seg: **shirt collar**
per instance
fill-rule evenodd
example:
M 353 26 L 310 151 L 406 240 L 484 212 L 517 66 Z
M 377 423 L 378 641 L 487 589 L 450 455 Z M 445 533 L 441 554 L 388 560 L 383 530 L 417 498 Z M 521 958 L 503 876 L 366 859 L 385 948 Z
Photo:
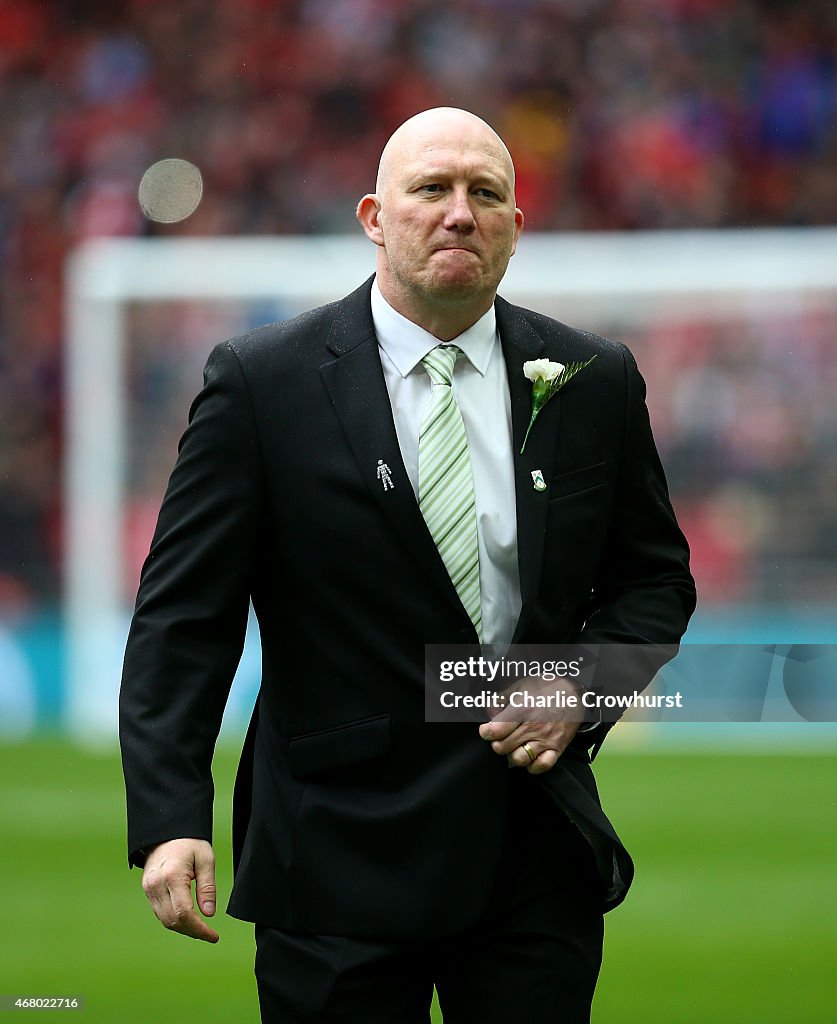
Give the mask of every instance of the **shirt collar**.
M 443 343 L 434 336 L 396 311 L 383 297 L 376 279 L 373 283 L 371 294 L 371 311 L 379 345 L 403 377 L 412 372 L 432 349 Z M 453 340 L 480 374 L 485 376 L 497 339 L 497 332 L 495 311 L 493 303 L 489 310 L 471 327 Z

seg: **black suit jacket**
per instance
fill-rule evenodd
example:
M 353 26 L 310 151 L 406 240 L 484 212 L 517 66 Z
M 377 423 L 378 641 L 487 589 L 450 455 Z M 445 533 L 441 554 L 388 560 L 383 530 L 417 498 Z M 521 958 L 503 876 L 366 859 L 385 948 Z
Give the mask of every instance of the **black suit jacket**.
M 424 644 L 476 642 L 476 636 L 422 518 L 401 458 L 373 326 L 369 281 L 345 299 L 216 346 L 206 366 L 204 386 L 193 405 L 143 573 L 125 657 L 120 730 L 128 799 L 129 862 L 142 863 L 142 848 L 173 837 L 211 837 L 213 790 L 210 763 L 228 691 L 241 652 L 250 598 L 258 618 L 263 652 L 262 684 L 237 775 L 234 817 L 235 882 L 229 909 L 234 916 L 292 930 L 386 937 L 452 932 L 471 924 L 483 909 L 500 855 L 511 773 L 470 724 L 424 723 Z M 649 426 L 642 380 L 628 349 L 497 299 L 496 310 L 511 392 L 522 609 L 515 642 L 678 642 L 696 601 L 686 543 L 677 526 Z M 604 910 L 621 902 L 633 874 L 632 862 L 599 805 L 587 748 L 598 749 L 607 727 L 577 736 L 554 770 L 526 781 L 545 790 L 589 839 L 599 865 Z M 531 386 L 522 374 L 523 361 L 543 356 L 564 362 L 598 358 L 542 409 L 522 457 L 518 453 L 531 410 Z M 385 491 L 377 475 L 379 459 L 390 467 L 394 487 Z M 546 492 L 534 491 L 530 472 L 538 467 L 549 482 Z

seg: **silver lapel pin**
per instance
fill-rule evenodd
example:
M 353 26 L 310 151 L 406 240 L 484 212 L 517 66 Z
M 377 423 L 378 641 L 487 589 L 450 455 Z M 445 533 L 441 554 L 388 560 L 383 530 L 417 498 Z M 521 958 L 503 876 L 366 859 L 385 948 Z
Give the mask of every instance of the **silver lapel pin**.
M 394 484 L 391 477 L 391 471 L 388 465 L 379 458 L 377 469 L 377 478 L 381 481 L 385 492 L 390 489 L 394 489 Z
M 546 490 L 546 484 L 541 470 L 539 469 L 531 471 L 533 486 L 536 491 L 541 492 Z

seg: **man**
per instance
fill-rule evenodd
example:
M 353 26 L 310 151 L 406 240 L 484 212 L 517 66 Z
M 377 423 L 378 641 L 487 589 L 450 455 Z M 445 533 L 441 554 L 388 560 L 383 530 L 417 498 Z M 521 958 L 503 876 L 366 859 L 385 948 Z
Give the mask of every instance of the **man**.
M 228 912 L 256 923 L 258 992 L 264 1021 L 426 1021 L 434 983 L 449 1022 L 586 1021 L 601 959 L 602 913 L 622 900 L 633 873 L 630 859 L 599 806 L 587 750 L 598 750 L 608 726 L 565 721 L 428 724 L 424 721 L 424 646 L 428 643 L 677 643 L 695 606 L 686 544 L 676 524 L 648 423 L 642 380 L 627 349 L 504 302 L 495 295 L 523 228 L 509 152 L 488 124 L 466 111 L 444 108 L 422 112 L 397 129 L 382 153 L 375 194 L 361 198 L 357 216 L 377 251 L 376 277 L 343 300 L 217 346 L 206 365 L 204 388 L 194 403 L 144 571 L 126 653 L 121 702 L 121 736 L 128 795 L 130 864 L 144 865 L 143 887 L 166 927 L 213 943 L 219 937 L 193 908 L 191 881 L 204 916 L 214 914 L 211 755 L 243 640 L 250 597 L 260 623 L 264 675 L 236 782 L 234 833 L 236 877 Z M 524 361 L 584 362 L 595 359 L 541 410 L 521 455 L 532 402 Z

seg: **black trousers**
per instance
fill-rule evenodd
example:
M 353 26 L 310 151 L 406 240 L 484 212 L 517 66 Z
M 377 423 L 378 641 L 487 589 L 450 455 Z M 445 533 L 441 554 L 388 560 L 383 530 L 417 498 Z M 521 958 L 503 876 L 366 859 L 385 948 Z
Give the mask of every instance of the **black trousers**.
M 256 925 L 256 976 L 263 1024 L 427 1024 L 434 984 L 446 1024 L 588 1024 L 590 1008 L 601 961 L 603 930 L 600 883 L 591 852 L 585 840 L 529 778 L 521 776 L 508 822 L 505 848 L 493 895 L 479 923 L 459 936 L 409 941 L 373 941 L 348 937 L 294 933 Z

